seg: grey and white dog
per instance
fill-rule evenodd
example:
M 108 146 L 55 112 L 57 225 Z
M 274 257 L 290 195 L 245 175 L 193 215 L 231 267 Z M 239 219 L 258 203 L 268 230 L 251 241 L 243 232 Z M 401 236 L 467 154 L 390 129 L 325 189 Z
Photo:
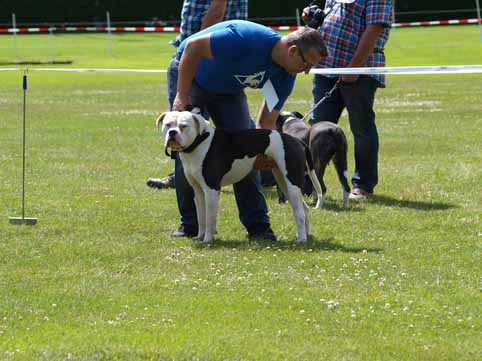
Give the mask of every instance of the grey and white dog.
M 314 165 L 315 172 L 320 183 L 323 192 L 321 207 L 326 197 L 327 188 L 323 180 L 325 170 L 330 160 L 332 160 L 337 172 L 338 177 L 343 189 L 343 207 L 348 207 L 349 200 L 350 188 L 347 177 L 347 142 L 346 137 L 342 129 L 334 123 L 328 122 L 319 122 L 310 127 L 303 121 L 303 115 L 298 112 L 281 112 L 277 120 L 277 130 L 285 134 L 288 134 L 299 139 L 309 146 Z M 309 186 L 311 185 L 307 184 L 308 189 L 303 190 L 305 193 L 310 192 Z M 284 200 L 280 197 L 280 202 Z
M 304 185 L 304 176 L 306 168 L 318 195 L 316 208 L 320 207 L 322 199 L 321 188 L 314 171 L 310 152 L 305 144 L 293 137 L 273 130 L 258 129 L 231 130 L 212 127 L 195 108 L 192 112 L 185 111 L 180 112 L 174 111 L 161 114 L 156 121 L 158 130 L 162 123 L 162 135 L 167 155 L 167 149 L 178 151 L 182 161 L 185 175 L 187 180 L 194 190 L 198 224 L 199 228 L 197 238 L 210 243 L 216 231 L 217 215 L 221 187 L 235 183 L 247 176 L 252 171 L 256 157 L 264 153 L 275 161 L 276 167 L 272 170 L 276 180 L 292 206 L 298 230 L 298 242 L 306 241 L 309 234 L 309 209 L 303 199 L 301 190 Z

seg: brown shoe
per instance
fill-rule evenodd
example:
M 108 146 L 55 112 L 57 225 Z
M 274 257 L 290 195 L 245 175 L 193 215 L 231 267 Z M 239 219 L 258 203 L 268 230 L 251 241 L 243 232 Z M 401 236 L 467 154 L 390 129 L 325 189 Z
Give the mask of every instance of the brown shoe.
M 354 188 L 351 192 L 348 199 L 357 201 L 358 200 L 365 200 L 372 196 L 373 194 L 374 193 L 370 193 L 360 188 Z

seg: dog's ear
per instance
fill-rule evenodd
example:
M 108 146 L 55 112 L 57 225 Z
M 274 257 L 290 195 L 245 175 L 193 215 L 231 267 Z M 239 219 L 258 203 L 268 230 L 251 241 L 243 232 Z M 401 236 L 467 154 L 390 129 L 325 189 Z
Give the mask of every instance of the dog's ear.
M 291 113 L 285 111 L 281 111 L 283 112 L 280 112 L 276 121 L 276 129 L 278 132 L 282 132 L 282 129 L 285 122 Z
M 188 105 L 185 107 L 185 111 L 189 111 L 189 112 L 197 114 L 201 114 L 201 108 L 199 106 L 193 105 Z
M 303 119 L 304 117 L 302 114 L 296 111 L 292 112 L 293 115 L 300 119 Z
M 159 132 L 160 126 L 162 123 L 164 118 L 167 113 L 168 112 L 163 112 L 165 113 L 160 114 L 156 120 L 156 127 Z
M 192 111 L 192 116 L 195 123 L 198 134 L 202 134 L 206 131 L 207 125 L 207 120 L 199 113 L 193 113 Z
M 193 106 L 192 111 L 191 109 L 191 113 L 196 114 L 202 115 L 201 114 L 201 108 L 196 106 Z

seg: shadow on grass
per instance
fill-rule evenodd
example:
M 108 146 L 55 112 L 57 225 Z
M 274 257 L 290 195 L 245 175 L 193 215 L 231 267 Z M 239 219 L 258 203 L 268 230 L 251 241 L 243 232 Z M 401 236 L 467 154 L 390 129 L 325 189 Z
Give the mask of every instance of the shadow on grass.
M 367 201 L 370 203 L 402 208 L 407 208 L 426 211 L 451 209 L 456 207 L 456 205 L 448 203 L 435 202 L 413 201 L 415 200 L 397 199 L 384 195 L 379 195 L 375 194 Z M 359 212 L 364 210 L 358 207 L 353 207 L 354 204 L 363 204 L 363 201 L 359 203 L 352 202 L 351 200 L 349 208 L 343 208 L 341 205 L 341 200 L 333 199 L 328 198 L 325 202 L 323 209 L 336 212 Z M 278 201 L 278 195 L 275 187 L 263 187 L 263 192 L 266 199 Z M 305 200 L 310 207 L 314 206 L 313 200 L 305 198 Z M 232 193 L 232 190 L 223 190 L 223 192 Z M 287 202 L 286 206 L 290 206 Z
M 342 202 L 341 200 L 338 202 L 327 199 L 324 204 L 322 210 L 332 211 L 337 213 L 341 213 L 348 212 L 353 213 L 365 211 L 365 209 L 358 207 L 354 207 L 352 202 L 348 207 L 349 208 L 343 208 L 342 206 Z M 319 211 L 315 209 L 311 212 L 316 212 Z
M 393 198 L 385 195 L 373 195 L 369 200 L 370 204 L 371 203 L 379 204 L 387 206 L 403 208 L 409 208 L 413 209 L 426 211 L 437 210 L 445 210 L 457 207 L 452 204 L 447 203 L 433 202 L 428 202 L 408 200 L 402 199 L 403 200 Z
M 384 250 L 380 248 L 354 247 L 347 246 L 333 242 L 333 239 L 326 239 L 318 240 L 311 237 L 306 242 L 302 243 L 291 241 L 286 242 L 282 241 L 258 240 L 259 241 L 237 240 L 224 240 L 216 239 L 208 245 L 205 245 L 200 242 L 196 243 L 195 248 L 212 249 L 220 249 L 224 248 L 229 249 L 261 251 L 271 250 L 276 251 L 280 250 L 285 251 L 308 251 L 312 252 L 321 251 L 327 251 L 351 253 L 360 253 L 364 252 L 373 253 L 378 253 Z

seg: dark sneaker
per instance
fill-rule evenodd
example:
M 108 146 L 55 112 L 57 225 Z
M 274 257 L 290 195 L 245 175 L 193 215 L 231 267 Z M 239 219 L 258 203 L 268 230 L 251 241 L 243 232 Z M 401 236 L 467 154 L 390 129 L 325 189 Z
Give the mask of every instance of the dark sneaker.
M 181 224 L 179 228 L 175 231 L 171 233 L 171 237 L 186 237 L 193 238 L 197 236 L 198 232 L 198 228 L 197 226 L 189 225 L 185 225 Z
M 171 174 L 163 178 L 148 178 L 146 183 L 148 187 L 154 188 L 161 189 L 175 188 L 174 183 L 174 176 L 175 175 Z
M 258 225 L 251 227 L 248 231 L 248 239 L 251 241 L 260 240 L 264 240 L 277 241 L 277 239 L 273 231 L 269 225 L 261 224 L 262 225 Z
M 369 197 L 373 195 L 373 193 L 368 192 L 360 188 L 354 188 L 351 192 L 348 199 L 357 201 L 358 200 L 365 200 L 369 198 Z

